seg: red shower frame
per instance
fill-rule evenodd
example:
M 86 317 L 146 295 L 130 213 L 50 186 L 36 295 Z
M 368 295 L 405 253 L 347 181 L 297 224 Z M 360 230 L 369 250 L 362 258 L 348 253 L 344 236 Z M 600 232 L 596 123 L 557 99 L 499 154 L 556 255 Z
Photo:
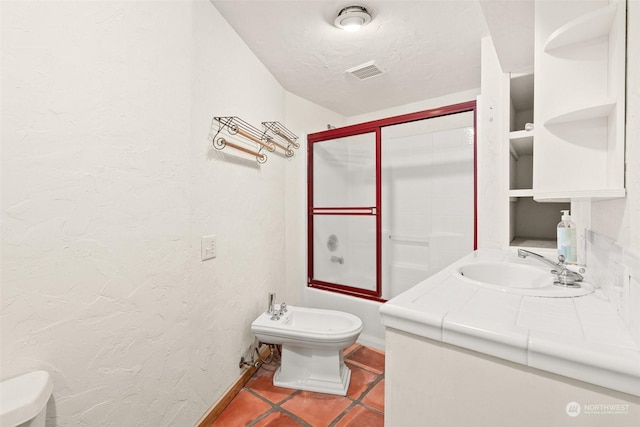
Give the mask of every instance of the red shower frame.
M 477 249 L 477 137 L 476 127 L 477 123 L 476 100 L 447 106 L 343 127 L 310 134 L 307 137 L 308 146 L 307 159 L 307 248 L 308 286 L 329 291 L 382 302 L 387 301 L 381 297 L 382 291 L 381 275 L 382 269 L 381 263 L 382 249 L 381 234 L 382 208 L 381 204 L 382 194 L 381 183 L 382 149 L 381 132 L 383 127 L 395 125 L 471 111 L 473 112 L 474 135 L 473 143 L 474 197 L 474 250 Z M 376 217 L 376 290 L 372 291 L 341 284 L 326 282 L 313 279 L 314 275 L 313 258 L 313 219 L 314 215 L 364 215 Z M 313 144 L 318 142 L 362 134 L 375 133 L 376 144 L 375 148 L 376 168 L 376 207 L 325 207 L 313 208 Z

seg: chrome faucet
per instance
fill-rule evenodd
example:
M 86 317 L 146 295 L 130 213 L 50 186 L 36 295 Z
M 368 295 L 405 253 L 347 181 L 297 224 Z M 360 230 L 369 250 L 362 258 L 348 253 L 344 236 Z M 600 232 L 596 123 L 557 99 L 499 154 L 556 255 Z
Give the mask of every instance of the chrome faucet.
M 333 256 L 331 258 L 331 262 L 336 262 L 340 264 L 342 264 L 344 263 L 344 259 L 343 257 Z
M 275 308 L 275 293 L 269 293 L 268 302 L 268 308 L 267 312 L 268 314 L 272 314 L 274 312 Z
M 522 249 L 518 249 L 518 257 L 523 258 L 527 258 L 525 257 L 530 256 L 548 265 L 549 266 L 553 269 L 557 269 L 560 265 L 548 259 L 543 256 L 533 252 L 526 250 Z
M 551 269 L 551 273 L 555 275 L 556 277 L 554 284 L 567 287 L 575 287 L 579 288 L 581 286 L 577 282 L 583 281 L 583 276 L 576 272 L 567 269 L 565 261 L 566 261 L 565 255 L 559 255 L 557 263 L 550 260 L 536 253 L 522 249 L 517 249 L 518 257 L 523 258 L 530 256 L 548 265 Z
M 271 315 L 271 320 L 279 320 L 282 315 L 288 311 L 287 304 L 283 302 L 279 304 L 279 309 L 276 309 L 275 297 L 275 293 L 269 293 L 269 301 L 267 313 Z

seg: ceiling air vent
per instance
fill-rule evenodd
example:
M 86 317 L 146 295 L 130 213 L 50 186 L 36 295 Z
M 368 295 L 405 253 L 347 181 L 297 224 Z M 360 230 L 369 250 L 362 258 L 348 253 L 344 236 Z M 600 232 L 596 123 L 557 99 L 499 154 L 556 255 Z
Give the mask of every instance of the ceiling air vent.
M 370 61 L 368 62 L 349 69 L 345 71 L 354 76 L 360 80 L 364 80 L 372 78 L 379 75 L 383 74 L 383 71 L 374 64 L 374 61 Z

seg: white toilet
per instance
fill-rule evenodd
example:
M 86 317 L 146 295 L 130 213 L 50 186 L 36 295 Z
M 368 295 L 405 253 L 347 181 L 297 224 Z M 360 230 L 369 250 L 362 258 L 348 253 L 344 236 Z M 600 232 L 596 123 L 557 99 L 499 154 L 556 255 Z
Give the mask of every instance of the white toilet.
M 48 372 L 40 370 L 25 374 L 0 382 L 0 426 L 5 427 L 45 427 L 46 411 L 47 403 L 53 391 L 53 383 L 50 375 Z
M 288 306 L 285 313 L 278 310 L 262 313 L 251 325 L 252 331 L 262 343 L 282 345 L 282 353 L 281 366 L 274 375 L 273 384 L 282 387 L 340 395 L 346 395 L 350 380 L 351 372 L 344 362 L 342 350 L 355 343 L 363 327 L 361 319 L 354 315 L 339 311 Z

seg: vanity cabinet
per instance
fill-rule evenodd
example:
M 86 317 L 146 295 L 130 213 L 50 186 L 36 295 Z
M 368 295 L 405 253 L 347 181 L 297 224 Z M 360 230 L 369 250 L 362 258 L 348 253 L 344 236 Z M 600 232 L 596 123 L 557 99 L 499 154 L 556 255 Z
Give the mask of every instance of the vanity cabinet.
M 535 57 L 534 122 L 536 126 L 533 148 L 533 198 L 538 201 L 591 199 L 595 200 L 624 197 L 624 140 L 625 96 L 625 39 L 626 13 L 624 1 L 601 2 L 594 1 L 574 2 L 535 2 Z

